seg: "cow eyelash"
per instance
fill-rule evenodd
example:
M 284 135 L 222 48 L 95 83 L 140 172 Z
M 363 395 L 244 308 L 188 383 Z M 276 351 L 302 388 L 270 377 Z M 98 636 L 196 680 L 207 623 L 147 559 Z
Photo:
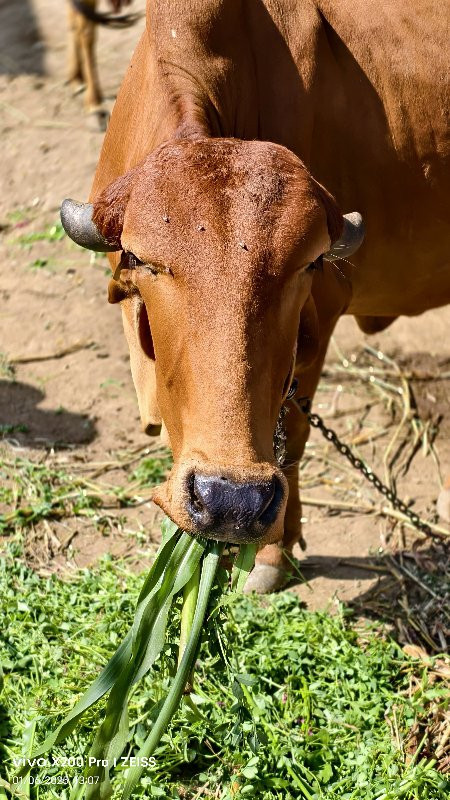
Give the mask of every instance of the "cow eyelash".
M 323 266 L 323 257 L 319 256 L 316 260 L 312 262 L 306 267 L 306 271 L 309 272 L 317 271 L 321 271 Z
M 146 263 L 140 260 L 135 254 L 130 251 L 124 251 L 122 255 L 121 262 L 121 269 L 125 269 L 132 270 L 142 266 L 149 271 L 154 275 L 157 275 L 162 272 L 170 272 L 170 270 L 164 270 L 151 263 Z
M 156 276 L 157 275 L 161 272 L 161 270 L 151 263 L 146 263 L 140 262 L 144 269 L 149 271 L 152 275 Z

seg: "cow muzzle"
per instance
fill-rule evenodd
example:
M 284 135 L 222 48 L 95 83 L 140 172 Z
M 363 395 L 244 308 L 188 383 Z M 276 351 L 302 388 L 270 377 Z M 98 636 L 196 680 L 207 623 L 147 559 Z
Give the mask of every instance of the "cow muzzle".
M 191 459 L 174 466 L 166 482 L 157 486 L 152 498 L 178 526 L 194 535 L 236 544 L 253 541 L 265 544 L 280 540 L 283 534 L 284 518 L 288 493 L 288 483 L 281 470 L 267 462 L 249 464 L 247 470 L 233 468 L 211 469 L 211 465 L 200 459 Z
M 239 482 L 222 476 L 216 477 L 192 471 L 187 478 L 187 511 L 192 522 L 196 529 L 207 537 L 235 543 L 262 539 L 268 528 L 273 525 L 280 510 L 284 495 L 284 490 L 280 479 L 275 475 L 268 479 Z

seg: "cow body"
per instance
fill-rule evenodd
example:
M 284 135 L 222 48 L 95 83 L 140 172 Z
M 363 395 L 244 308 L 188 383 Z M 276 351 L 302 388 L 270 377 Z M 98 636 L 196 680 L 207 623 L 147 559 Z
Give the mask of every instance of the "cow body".
M 92 199 L 107 198 L 96 207 L 97 221 L 108 228 L 103 206 L 113 203 L 122 210 L 122 248 L 150 252 L 156 240 L 164 264 L 176 253 L 177 243 L 196 222 L 208 232 L 215 217 L 231 221 L 216 248 L 192 258 L 188 269 L 184 249 L 182 275 L 191 297 L 182 314 L 174 294 L 170 313 L 158 313 L 158 289 L 148 289 L 127 270 L 110 285 L 110 300 L 120 300 L 144 428 L 154 433 L 163 416 L 175 454 L 175 473 L 155 498 L 179 524 L 196 531 L 195 520 L 180 511 L 186 490 L 186 463 L 209 464 L 209 472 L 230 470 L 237 482 L 240 463 L 259 465 L 258 481 L 269 480 L 268 438 L 255 423 L 265 414 L 272 433 L 285 390 L 282 377 L 298 377 L 298 396 L 313 398 L 331 333 L 340 314 L 353 314 L 366 332 L 380 330 L 401 314 L 414 315 L 450 301 L 450 271 L 448 265 L 448 175 L 444 108 L 446 33 L 445 16 L 437 0 L 416 0 L 412 3 L 327 0 L 301 3 L 294 0 L 188 0 L 182 3 L 151 0 L 147 6 L 147 27 L 126 74 L 105 139 L 92 191 Z M 273 190 L 278 216 L 270 221 L 255 206 L 238 204 L 239 189 L 251 196 L 252 174 L 266 187 L 278 172 L 286 175 L 292 167 L 300 205 L 309 219 L 301 235 L 312 260 L 327 248 L 326 227 L 315 204 L 316 189 L 308 176 L 321 183 L 344 210 L 358 208 L 366 222 L 366 241 L 350 261 L 324 262 L 322 269 L 289 285 L 286 266 L 273 267 L 283 278 L 275 298 L 288 321 L 285 332 L 269 294 L 259 293 L 257 281 L 238 290 L 249 293 L 247 305 L 227 300 L 240 257 L 219 244 L 236 231 L 255 265 L 266 251 L 272 264 L 277 252 L 284 253 L 281 264 L 291 263 L 293 230 L 299 227 L 289 188 Z M 270 473 L 285 488 L 278 520 L 259 555 L 253 588 L 271 590 L 280 583 L 285 562 L 281 546 L 289 549 L 299 539 L 301 511 L 296 468 L 309 433 L 306 417 L 288 400 L 286 474 Z M 206 172 L 195 171 L 200 159 L 213 163 L 222 157 L 248 161 L 248 171 L 227 170 L 230 192 L 216 170 L 206 189 Z M 258 320 L 249 338 L 262 346 L 229 349 L 222 342 L 246 337 L 253 292 Z M 206 339 L 209 363 L 191 354 L 203 352 L 194 326 L 177 328 L 177 320 L 187 320 L 189 302 Z M 216 431 L 216 445 L 201 440 L 197 408 L 205 426 Z M 207 305 L 223 276 L 222 307 Z M 184 223 L 165 240 L 164 225 L 183 217 Z M 176 354 L 168 358 L 163 337 L 176 338 Z M 261 220 L 270 226 L 271 244 L 257 250 L 265 235 Z M 285 149 L 304 163 L 305 172 L 291 165 Z M 145 186 L 158 207 L 158 226 L 150 219 L 156 205 L 145 197 Z M 261 160 L 275 166 L 262 179 Z M 175 405 L 171 386 L 184 386 Z M 291 368 L 293 336 L 297 341 L 295 362 Z M 233 198 L 225 209 L 217 194 Z M 111 255 L 113 270 L 119 265 L 120 254 Z M 260 153 L 256 142 L 274 143 Z M 323 196 L 331 240 L 328 201 Z M 236 151 L 225 143 L 235 140 L 241 143 Z M 150 164 L 148 180 L 140 164 Z M 231 445 L 223 455 L 228 429 Z M 265 193 L 255 177 L 256 193 Z M 260 356 L 267 349 L 267 369 Z M 215 276 L 205 295 L 203 287 Z M 106 188 L 116 180 L 113 194 Z M 143 228 L 151 232 L 144 243 Z M 286 209 L 286 224 L 279 221 Z
M 337 198 L 341 209 L 358 208 L 367 222 L 367 242 L 356 258 L 359 267 L 350 273 L 351 296 L 347 314 L 393 317 L 403 314 L 417 314 L 448 301 L 448 220 L 446 209 L 448 194 L 448 149 L 446 117 L 446 20 L 437 1 L 417 0 L 403 9 L 403 3 L 351 2 L 251 2 L 191 0 L 187 3 L 148 3 L 148 27 L 133 58 L 116 105 L 112 127 L 106 138 L 93 189 L 93 197 L 116 176 L 125 173 L 166 139 L 200 130 L 210 135 L 279 142 L 300 157 L 317 180 Z

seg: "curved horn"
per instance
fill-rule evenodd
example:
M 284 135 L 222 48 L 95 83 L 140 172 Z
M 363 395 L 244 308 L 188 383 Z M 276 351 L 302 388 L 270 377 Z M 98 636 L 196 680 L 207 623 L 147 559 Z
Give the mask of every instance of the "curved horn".
M 66 233 L 74 242 L 83 247 L 94 251 L 105 252 L 113 252 L 121 249 L 120 246 L 110 244 L 101 234 L 92 219 L 93 211 L 93 205 L 90 203 L 79 203 L 70 199 L 65 199 L 61 205 L 60 214 L 61 222 Z
M 363 241 L 365 233 L 364 223 L 360 212 L 352 212 L 344 215 L 344 227 L 341 237 L 332 246 L 328 252 L 324 253 L 323 258 L 327 260 L 332 260 L 335 258 L 345 258 L 353 254 L 359 248 Z

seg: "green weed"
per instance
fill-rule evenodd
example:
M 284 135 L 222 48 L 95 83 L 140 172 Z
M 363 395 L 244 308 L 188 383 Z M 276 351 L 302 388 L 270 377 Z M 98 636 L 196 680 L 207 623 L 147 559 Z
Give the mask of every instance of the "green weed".
M 36 271 L 45 268 L 49 265 L 49 260 L 46 258 L 38 258 L 31 262 L 29 266 L 33 271 Z
M 0 377 L 5 378 L 9 380 L 13 380 L 15 375 L 15 370 L 14 365 L 9 362 L 8 357 L 4 352 L 0 352 Z
M 51 468 L 44 464 L 37 464 L 23 458 L 16 458 L 12 464 L 7 462 L 0 463 L 0 478 L 10 480 L 12 488 L 4 487 L 2 500 L 10 505 L 11 509 L 0 515 L 0 532 L 11 534 L 18 528 L 22 528 L 43 519 L 92 515 L 101 502 L 101 497 L 94 491 L 89 491 L 85 482 L 76 480 L 63 469 Z
M 28 433 L 29 429 L 27 425 L 21 424 L 13 425 L 15 424 L 0 424 L 0 436 L 8 435 L 19 432 L 24 433 Z
M 36 208 L 23 207 L 25 208 L 14 209 L 6 214 L 8 222 L 12 225 L 18 225 L 30 222 L 36 215 Z
M 338 616 L 304 611 L 296 595 L 287 592 L 264 599 L 243 597 L 230 606 L 217 625 L 216 637 L 200 651 L 195 673 L 194 694 L 196 714 L 189 704 L 183 704 L 160 744 L 135 796 L 146 798 L 195 798 L 281 800 L 445 800 L 450 788 L 450 781 L 436 770 L 433 760 L 422 760 L 419 750 L 411 759 L 403 744 L 420 710 L 430 700 L 423 694 L 433 689 L 433 698 L 448 706 L 449 692 L 442 683 L 427 684 L 426 670 L 417 678 L 418 668 L 395 643 L 370 627 L 353 631 L 351 618 L 343 608 Z M 142 579 L 106 557 L 95 570 L 83 570 L 69 583 L 56 577 L 40 578 L 22 563 L 20 543 L 12 542 L 5 557 L 0 560 L 0 659 L 4 674 L 4 688 L 0 699 L 3 715 L 0 730 L 5 762 L 12 756 L 19 758 L 29 752 L 30 735 L 36 747 L 64 715 L 110 657 L 132 621 Z M 165 686 L 157 665 L 130 702 L 130 740 L 126 755 L 134 755 L 148 734 L 152 704 L 162 696 Z M 69 791 L 63 780 L 72 781 L 76 768 L 54 766 L 41 772 L 61 783 L 29 787 L 30 800 L 68 799 Z M 53 757 L 80 756 L 90 744 L 94 718 L 91 710 L 64 748 L 54 748 Z M 119 799 L 125 776 L 121 766 L 115 771 L 113 798 Z M 421 685 L 410 699 L 408 689 L 413 674 Z M 398 737 L 393 737 L 388 722 L 395 710 Z M 176 654 L 168 651 L 162 656 L 176 662 Z M 230 670 L 236 679 L 229 684 Z
M 128 485 L 122 486 L 92 480 L 82 475 L 73 473 L 69 467 L 56 464 L 36 463 L 26 458 L 18 457 L 10 459 L 0 451 L 0 501 L 5 507 L 0 514 L 0 533 L 11 535 L 44 520 L 77 517 L 84 518 L 89 517 L 94 524 L 103 523 L 106 515 L 105 509 L 117 508 L 134 505 L 142 502 L 140 490 L 150 488 L 162 480 L 170 465 L 170 458 L 164 455 L 156 458 L 145 458 L 134 471 L 130 472 Z M 0 436 L 18 431 L 25 431 L 26 426 L 2 425 L 0 429 Z
M 45 230 L 20 235 L 15 241 L 22 246 L 28 247 L 35 243 L 40 241 L 55 242 L 62 240 L 66 235 L 61 223 L 59 222 L 47 227 Z
M 131 473 L 130 480 L 135 481 L 141 487 L 154 486 L 161 482 L 166 474 L 170 469 L 172 465 L 172 457 L 168 454 L 157 459 L 151 457 L 142 459 L 139 463 L 138 467 Z

